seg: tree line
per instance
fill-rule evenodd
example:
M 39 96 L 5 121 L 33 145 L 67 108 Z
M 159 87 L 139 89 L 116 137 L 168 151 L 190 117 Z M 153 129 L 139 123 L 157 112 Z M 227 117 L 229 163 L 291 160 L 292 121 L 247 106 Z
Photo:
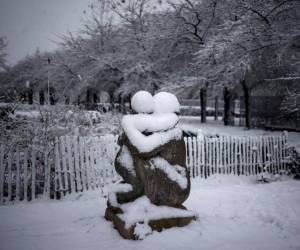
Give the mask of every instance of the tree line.
M 246 126 L 251 127 L 251 104 L 253 91 L 260 86 L 271 86 L 284 91 L 288 97 L 290 92 L 299 99 L 300 43 L 300 0 L 222 0 L 209 0 L 205 1 L 187 0 L 170 1 L 138 0 L 95 0 L 84 12 L 85 16 L 83 25 L 77 34 L 68 33 L 59 36 L 60 48 L 53 52 L 42 53 L 38 51 L 33 55 L 28 56 L 10 68 L 6 63 L 5 40 L 0 38 L 0 78 L 2 99 L 23 100 L 31 96 L 33 91 L 46 91 L 51 92 L 52 102 L 79 103 L 86 101 L 90 102 L 98 98 L 92 95 L 101 91 L 107 92 L 111 100 L 120 99 L 127 101 L 136 90 L 143 89 L 154 92 L 160 89 L 166 89 L 185 98 L 199 98 L 199 89 L 203 99 L 212 93 L 222 94 L 229 108 L 236 95 L 243 95 L 246 109 Z M 291 104 L 286 97 L 285 108 L 289 113 Z M 274 91 L 268 87 L 264 91 Z M 49 90 L 49 80 L 51 85 Z

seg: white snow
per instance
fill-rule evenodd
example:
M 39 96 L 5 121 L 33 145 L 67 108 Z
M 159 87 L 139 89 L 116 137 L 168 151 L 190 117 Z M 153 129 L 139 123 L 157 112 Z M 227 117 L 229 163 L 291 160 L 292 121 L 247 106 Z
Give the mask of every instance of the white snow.
M 175 127 L 175 126 L 178 122 L 179 119 L 177 115 L 173 113 L 168 113 L 170 114 L 145 114 L 125 115 L 122 120 L 121 124 L 125 132 L 129 131 L 130 132 L 129 130 L 137 130 L 140 132 L 155 132 L 164 131 Z
M 167 174 L 168 178 L 177 183 L 182 189 L 186 189 L 187 187 L 187 179 L 185 175 L 185 170 L 182 166 L 176 165 L 172 165 L 167 161 L 164 159 L 160 157 L 155 157 L 150 160 L 150 163 L 152 167 L 155 167 L 161 170 Z
M 182 134 L 181 129 L 173 129 L 178 122 L 178 116 L 173 112 L 179 112 L 180 105 L 175 95 L 165 92 L 161 92 L 152 97 L 152 95 L 145 91 L 139 91 L 131 98 L 133 109 L 139 113 L 135 115 L 127 115 L 123 117 L 121 125 L 130 142 L 142 153 L 149 152 L 173 139 L 180 139 Z M 154 104 L 154 114 L 141 114 L 144 113 L 150 113 L 152 106 L 152 101 Z M 146 137 L 142 132 L 155 133 Z
M 149 152 L 158 147 L 168 142 L 173 139 L 177 140 L 181 139 L 182 133 L 181 129 L 177 128 L 172 128 L 178 123 L 178 118 L 176 114 L 151 115 L 141 114 L 135 115 L 127 115 L 123 117 L 121 124 L 125 133 L 132 144 L 142 153 Z M 147 132 L 162 131 L 167 130 L 166 132 L 157 132 L 151 135 L 147 136 L 141 133 L 146 131 Z
M 129 249 L 134 250 L 179 250 L 183 249 L 196 250 L 273 250 L 300 249 L 300 181 L 286 179 L 268 184 L 255 184 L 254 177 L 240 176 L 226 176 L 221 175 L 203 179 L 193 179 L 190 197 L 183 205 L 199 214 L 199 221 L 196 221 L 185 227 L 168 229 L 160 233 L 156 232 L 148 236 L 142 241 L 136 241 L 124 240 L 113 227 L 111 222 L 105 220 L 104 215 L 106 207 L 106 199 L 100 196 L 98 191 L 93 191 L 77 194 L 60 201 L 41 201 L 16 204 L 12 206 L 0 206 L 0 250 L 7 250 L 98 250 L 102 249 L 119 250 Z
M 15 111 L 14 115 L 11 116 L 19 117 L 32 118 L 36 119 L 40 117 L 41 116 L 41 112 L 37 111 L 22 111 L 19 110 Z
M 300 76 L 292 76 L 288 77 L 282 77 L 271 79 L 263 79 L 266 81 L 281 81 L 285 80 L 289 81 L 290 80 L 299 80 L 300 78 Z
M 152 113 L 154 109 L 154 101 L 153 97 L 149 92 L 145 91 L 138 91 L 138 92 L 134 94 L 131 100 L 131 105 L 133 110 L 134 110 L 138 113 Z
M 197 216 L 196 212 L 174 208 L 167 206 L 157 206 L 151 203 L 149 199 L 145 196 L 143 196 L 130 203 L 122 204 L 121 209 L 125 212 L 119 216 L 125 223 L 125 227 L 129 228 L 131 226 L 139 222 L 143 221 L 146 223 L 147 221 L 160 219 L 165 218 L 171 218 L 184 217 Z
M 121 205 L 117 202 L 116 193 L 125 193 L 129 192 L 133 190 L 132 185 L 125 183 L 119 183 L 115 184 L 111 184 L 108 189 L 108 199 L 111 205 L 115 207 L 119 207 Z
M 125 145 L 123 145 L 121 151 L 121 152 L 117 160 L 118 160 L 119 164 L 120 162 L 122 166 L 126 168 L 131 175 L 136 176 L 136 174 L 133 163 L 133 159 L 129 150 Z
M 178 100 L 176 96 L 173 94 L 166 92 L 160 92 L 152 96 L 149 92 L 145 91 L 141 90 L 143 91 L 139 91 L 134 94 L 131 100 L 131 105 L 134 111 L 138 113 L 172 113 L 179 113 L 180 109 L 180 105 Z
M 155 94 L 153 98 L 154 100 L 154 113 L 179 113 L 180 111 L 180 105 L 178 100 L 176 96 L 173 94 L 166 92 L 160 92 L 156 94 Z
M 134 235 L 137 236 L 138 239 L 144 239 L 144 238 L 152 233 L 152 230 L 150 226 L 146 223 L 137 223 L 134 229 Z

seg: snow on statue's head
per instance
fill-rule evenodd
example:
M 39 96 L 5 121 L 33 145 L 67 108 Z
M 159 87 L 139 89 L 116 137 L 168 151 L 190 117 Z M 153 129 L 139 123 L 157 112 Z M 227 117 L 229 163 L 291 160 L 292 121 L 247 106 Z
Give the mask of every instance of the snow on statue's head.
M 176 96 L 173 94 L 166 92 L 160 92 L 153 96 L 154 102 L 154 113 L 179 113 L 180 111 L 180 105 L 178 100 Z
M 175 95 L 165 92 L 161 92 L 153 96 L 148 91 L 139 91 L 131 98 L 131 105 L 133 110 L 139 114 L 130 114 L 126 115 L 122 118 L 121 125 L 125 133 L 132 145 L 136 147 L 141 152 L 150 152 L 162 143 L 160 139 L 161 137 L 166 139 L 170 137 L 170 140 L 176 138 L 181 138 L 182 134 L 181 130 L 175 127 L 178 122 L 178 116 L 180 105 Z M 150 135 L 143 134 L 144 132 L 151 133 Z M 160 132 L 160 134 L 153 135 L 158 132 Z M 167 132 L 173 129 L 173 132 Z
M 154 102 L 153 97 L 149 92 L 145 91 L 137 91 L 133 96 L 131 100 L 131 105 L 133 110 L 138 113 L 152 113 L 154 109 Z

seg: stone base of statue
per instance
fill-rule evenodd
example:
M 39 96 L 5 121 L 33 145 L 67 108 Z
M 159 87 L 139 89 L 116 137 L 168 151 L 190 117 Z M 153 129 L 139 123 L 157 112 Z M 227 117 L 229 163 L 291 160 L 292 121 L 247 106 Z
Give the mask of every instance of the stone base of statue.
M 147 207 L 143 207 L 146 211 L 143 218 L 139 218 L 134 221 L 130 223 L 127 223 L 128 219 L 131 215 L 127 211 L 123 211 L 121 208 L 117 208 L 110 206 L 108 206 L 105 213 L 105 218 L 113 223 L 114 227 L 124 239 L 140 240 L 142 239 L 153 231 L 161 232 L 162 230 L 174 227 L 182 227 L 188 225 L 192 221 L 197 220 L 197 215 L 193 212 L 186 210 L 182 205 L 182 208 L 172 208 L 172 211 L 167 215 L 162 211 L 167 207 L 163 206 L 156 206 L 157 210 L 153 213 L 150 208 L 147 213 Z M 159 210 L 161 210 L 162 215 L 160 215 L 164 218 L 158 218 Z M 150 207 L 154 206 L 151 203 Z

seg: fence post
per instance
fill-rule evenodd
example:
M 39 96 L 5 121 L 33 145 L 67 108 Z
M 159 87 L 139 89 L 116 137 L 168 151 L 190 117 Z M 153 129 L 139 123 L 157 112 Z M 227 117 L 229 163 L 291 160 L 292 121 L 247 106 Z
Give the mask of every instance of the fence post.
M 188 137 L 188 141 L 189 155 L 189 163 L 188 167 L 190 174 L 192 174 L 193 179 L 194 177 L 194 171 L 193 156 L 192 141 L 191 142 L 192 138 L 193 137 Z
M 63 189 L 63 185 L 62 174 L 61 162 L 59 146 L 59 139 L 57 138 L 55 138 L 55 169 L 54 186 L 54 191 L 56 198 L 61 197 Z
M 36 182 L 36 158 L 35 151 L 34 149 L 32 150 L 31 161 L 32 172 L 31 176 L 32 180 L 31 178 L 31 200 L 34 200 L 35 198 Z
M 74 137 L 73 140 L 74 157 L 75 163 L 75 169 L 74 173 L 76 174 L 76 186 L 77 190 L 75 191 L 82 191 L 82 187 L 80 175 L 80 169 L 79 164 L 80 166 L 79 159 L 79 149 L 78 145 L 79 141 L 78 142 L 78 137 Z
M 213 153 L 212 142 L 212 138 L 210 138 L 208 139 L 209 145 L 208 143 L 209 147 L 208 146 L 209 150 L 208 149 L 209 156 L 209 172 L 211 176 L 213 173 L 213 161 L 212 157 Z
M 287 151 L 287 147 L 288 137 L 288 133 L 286 133 L 288 132 L 284 133 L 284 151 L 283 149 L 284 155 L 284 159 L 285 159 L 284 163 L 284 167 L 287 172 L 289 170 L 287 164 L 286 165 Z
M 90 152 L 90 148 L 88 148 L 87 138 L 85 138 L 85 151 L 86 165 L 85 163 L 86 167 L 86 173 L 87 185 L 87 189 L 91 189 L 92 188 L 91 183 L 91 161 Z
M 193 140 L 193 147 L 194 155 L 193 153 L 194 159 L 194 177 L 198 176 L 199 175 L 198 172 L 198 167 L 199 163 L 197 159 L 198 159 L 198 154 L 197 141 L 197 137 L 194 137 Z
M 8 201 L 11 201 L 12 199 L 12 154 L 10 150 L 7 155 L 8 159 Z
M 48 178 L 49 174 L 48 165 L 48 158 L 47 153 L 48 155 L 48 150 L 46 149 L 43 156 L 44 156 L 44 188 L 43 193 L 44 195 L 49 197 L 49 193 L 50 193 L 48 189 Z
M 198 168 L 197 166 L 198 171 L 197 172 L 197 176 L 201 176 L 201 145 L 199 139 L 198 141 L 198 137 L 196 137 L 195 143 L 196 141 L 197 154 Z
M 282 153 L 283 147 L 282 148 L 283 142 L 283 138 L 281 135 L 279 138 L 278 146 L 280 161 L 279 166 L 280 164 L 280 170 L 282 171 L 284 170 L 283 163 L 284 159 L 283 158 L 283 151 Z
M 238 173 L 238 139 L 237 137 L 233 137 L 234 149 L 235 160 L 234 167 L 234 174 L 237 175 Z
M 225 156 L 223 152 L 224 142 L 224 136 L 221 136 L 220 139 L 220 173 L 224 174 L 225 160 Z
M 23 201 L 27 201 L 28 199 L 28 191 L 27 193 L 28 189 L 28 151 L 27 149 L 24 153 L 24 162 L 23 160 L 24 166 L 24 171 L 23 175 L 24 180 L 23 185 L 24 183 L 24 194 Z
M 75 190 L 75 174 L 73 162 L 72 157 L 72 152 L 71 141 L 69 136 L 66 137 L 67 149 L 68 165 L 68 171 L 70 180 L 71 188 L 71 192 L 72 194 Z
M 93 191 L 95 188 L 95 180 L 94 176 L 95 178 L 94 171 L 94 154 L 93 141 L 92 141 L 89 148 L 89 155 L 90 159 L 89 164 L 90 162 L 89 167 L 89 173 L 90 181 L 90 185 Z
M 64 179 L 64 186 L 63 191 L 64 189 L 64 195 L 66 191 L 70 192 L 68 177 L 67 163 L 66 158 L 66 139 L 65 137 L 61 137 L 60 140 L 61 151 L 62 161 L 62 171 Z
M 16 159 L 16 200 L 20 201 L 20 152 L 18 148 L 17 149 L 15 153 Z

